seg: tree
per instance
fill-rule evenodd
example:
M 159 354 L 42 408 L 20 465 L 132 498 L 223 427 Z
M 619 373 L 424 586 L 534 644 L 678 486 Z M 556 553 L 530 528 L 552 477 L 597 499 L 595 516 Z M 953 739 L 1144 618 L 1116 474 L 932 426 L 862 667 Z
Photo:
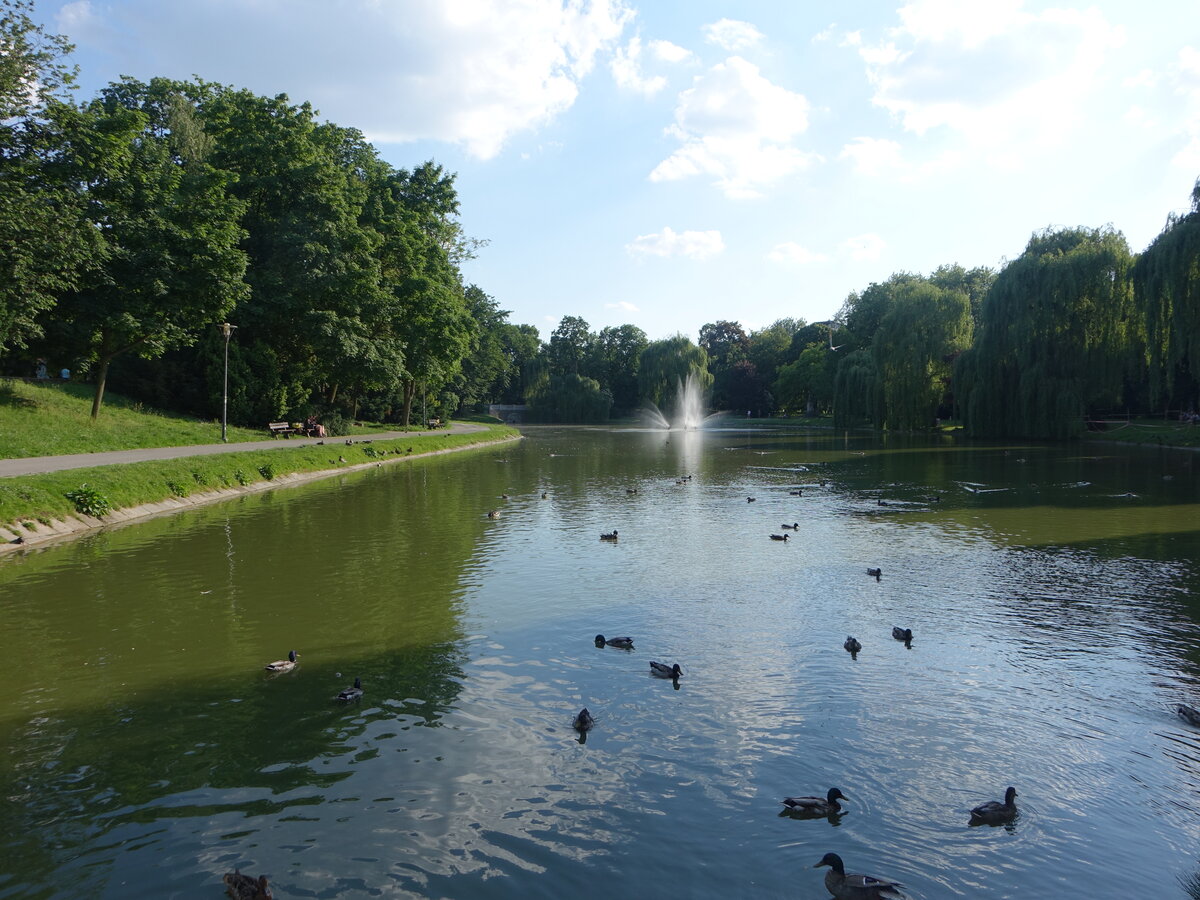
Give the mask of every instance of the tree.
M 750 333 L 748 337 L 747 358 L 754 364 L 758 377 L 762 379 L 764 385 L 770 385 L 776 380 L 780 367 L 796 359 L 792 354 L 793 346 L 793 336 L 805 326 L 804 321 L 790 318 L 781 319 L 762 329 Z M 740 407 L 739 403 L 734 404 L 734 408 Z
M 94 367 L 96 384 L 91 417 L 99 416 L 109 367 L 116 355 L 132 351 L 145 358 L 155 358 L 171 348 L 192 345 L 205 328 L 222 320 L 245 293 L 246 257 L 238 247 L 242 234 L 238 223 L 243 207 L 226 191 L 233 178 L 203 161 L 186 159 L 174 148 L 168 126 L 166 94 L 129 81 L 109 87 L 81 113 L 82 139 L 102 144 L 116 136 L 126 144 L 129 163 L 118 172 L 95 173 L 86 190 L 89 218 L 104 242 L 103 263 L 83 276 L 78 289 L 60 302 L 65 331 L 83 352 L 85 364 Z
M 782 411 L 793 414 L 801 412 L 810 415 L 815 415 L 828 408 L 832 400 L 834 375 L 837 365 L 834 357 L 824 343 L 818 341 L 802 351 L 798 359 L 781 367 L 772 389 L 776 402 Z
M 551 372 L 555 374 L 592 374 L 587 369 L 596 337 L 590 332 L 588 323 L 580 317 L 565 315 L 552 333 L 547 352 Z
M 33 4 L 18 0 L 0 0 L 0 353 L 27 344 L 42 333 L 44 315 L 54 307 L 58 296 L 77 287 L 80 275 L 102 250 L 99 235 L 86 224 L 80 178 L 81 165 L 64 130 L 78 121 L 78 114 L 63 97 L 74 81 L 75 71 L 61 60 L 73 49 L 65 38 L 46 33 L 30 19 Z M 94 171 L 119 166 L 122 148 L 93 141 L 74 150 L 91 157 L 87 168 Z
M 510 383 L 519 377 L 519 370 L 512 365 L 504 340 L 509 312 L 499 309 L 497 301 L 476 285 L 470 285 L 463 291 L 466 308 L 473 321 L 474 340 L 470 351 L 464 361 L 456 385 L 464 407 L 478 406 L 501 396 Z
M 954 373 L 965 427 L 971 436 L 1022 437 L 1061 439 L 1077 435 L 1089 408 L 1117 403 L 1122 386 L 1132 309 L 1130 274 L 1132 258 L 1123 235 L 1111 229 L 1074 228 L 1033 234 L 1023 254 L 1000 272 L 982 304 L 979 337 L 970 351 L 962 356 Z
M 641 355 L 639 362 L 639 394 L 643 400 L 653 403 L 660 409 L 670 409 L 674 404 L 677 396 L 689 377 L 694 378 L 701 391 L 710 390 L 713 379 L 708 370 L 708 359 L 706 351 L 681 334 L 670 338 L 649 343 Z
M 1162 232 L 1138 259 L 1133 269 L 1134 301 L 1144 325 L 1144 342 L 1151 401 L 1156 404 L 1165 401 L 1194 409 L 1200 401 L 1200 182 L 1199 178 L 1192 191 L 1190 212 L 1182 217 L 1171 216 Z
M 601 387 L 597 380 L 570 373 L 564 374 L 549 374 L 529 396 L 529 413 L 532 418 L 538 421 L 571 424 L 593 424 L 607 421 L 612 402 L 611 395 Z
M 614 407 L 626 415 L 636 409 L 639 401 L 638 388 L 638 373 L 641 354 L 649 343 L 645 332 L 636 326 L 627 324 L 616 327 L 607 327 L 601 330 L 595 342 L 595 351 L 600 360 L 596 368 L 600 375 L 601 384 L 607 388 L 612 396 Z
M 892 429 L 917 430 L 932 427 L 942 400 L 949 390 L 951 364 L 958 354 L 969 345 L 972 332 L 969 296 L 963 292 L 944 290 L 927 281 L 912 279 L 897 284 L 872 344 L 872 353 L 884 400 L 885 426 Z

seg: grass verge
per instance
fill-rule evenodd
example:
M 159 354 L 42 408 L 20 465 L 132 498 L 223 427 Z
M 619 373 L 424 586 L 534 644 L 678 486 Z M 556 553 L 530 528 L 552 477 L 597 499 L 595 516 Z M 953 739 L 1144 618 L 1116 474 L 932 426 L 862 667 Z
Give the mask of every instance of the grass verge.
M 34 530 L 39 522 L 44 525 L 82 513 L 122 509 L 224 488 L 235 488 L 274 480 L 285 475 L 347 468 L 365 463 L 380 462 L 476 444 L 500 441 L 519 435 L 516 429 L 496 424 L 481 431 L 465 434 L 430 434 L 383 441 L 360 441 L 348 446 L 342 441 L 299 447 L 189 457 L 106 466 L 0 479 L 0 523 L 18 535 Z
M 1108 422 L 1103 430 L 1090 430 L 1084 433 L 1084 440 L 1092 441 L 1117 442 L 1148 445 L 1193 448 L 1200 448 L 1200 425 L 1196 425 L 1165 421 L 1161 418 L 1147 419 L 1143 418 L 1119 422 Z

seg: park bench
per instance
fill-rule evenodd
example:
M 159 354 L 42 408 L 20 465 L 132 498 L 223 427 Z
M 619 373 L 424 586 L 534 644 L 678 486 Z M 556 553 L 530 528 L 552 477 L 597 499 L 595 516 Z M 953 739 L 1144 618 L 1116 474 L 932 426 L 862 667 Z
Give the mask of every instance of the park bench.
M 430 418 L 427 422 L 427 427 L 431 429 L 437 428 L 442 426 L 442 422 L 440 418 Z
M 285 421 L 283 422 L 272 422 L 268 424 L 268 428 L 274 437 L 281 435 L 289 438 L 296 431 L 290 423 Z

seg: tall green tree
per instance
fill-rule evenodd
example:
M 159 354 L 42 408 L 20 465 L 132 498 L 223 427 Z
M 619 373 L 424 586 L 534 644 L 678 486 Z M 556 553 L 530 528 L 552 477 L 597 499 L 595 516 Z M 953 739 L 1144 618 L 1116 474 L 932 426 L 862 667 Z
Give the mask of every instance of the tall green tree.
M 165 97 L 129 81 L 109 87 L 80 113 L 81 139 L 103 143 L 117 135 L 124 135 L 129 162 L 117 172 L 94 173 L 86 188 L 89 219 L 104 241 L 103 263 L 83 276 L 77 290 L 60 301 L 60 313 L 69 335 L 96 376 L 92 418 L 99 415 L 111 361 L 120 354 L 131 352 L 152 359 L 172 348 L 193 345 L 205 329 L 222 320 L 247 291 L 242 279 L 246 266 L 246 255 L 239 249 L 241 204 L 227 192 L 233 177 L 202 160 L 185 158 L 173 141 L 169 126 L 170 108 Z
M 76 72 L 63 61 L 72 48 L 65 38 L 47 33 L 31 19 L 32 4 L 21 0 L 0 0 L 0 353 L 28 346 L 29 340 L 42 334 L 45 314 L 54 307 L 58 296 L 75 288 L 83 271 L 103 252 L 101 237 L 87 224 L 82 186 L 88 180 L 82 169 L 111 171 L 121 163 L 121 146 L 104 148 L 95 138 L 76 146 L 65 132 L 72 127 L 79 138 L 79 115 L 65 99 Z
M 910 279 L 896 285 L 891 301 L 872 342 L 872 349 L 877 375 L 881 382 L 885 413 L 884 426 L 891 429 L 910 430 L 927 429 L 933 425 L 939 407 L 949 390 L 952 361 L 970 344 L 972 332 L 969 297 L 965 292 L 944 290 L 927 281 Z
M 690 377 L 694 377 L 700 390 L 707 391 L 711 388 L 713 377 L 708 370 L 708 355 L 704 349 L 692 343 L 686 336 L 676 335 L 670 338 L 651 342 L 641 354 L 639 365 L 639 395 L 645 401 L 653 403 L 661 410 L 669 410 L 673 408 L 679 392 Z
M 598 333 L 594 346 L 599 359 L 594 369 L 600 376 L 599 381 L 611 394 L 614 408 L 627 415 L 637 408 L 639 400 L 638 389 L 638 373 L 641 354 L 649 342 L 644 330 L 630 324 L 615 327 L 606 327 Z
M 592 360 L 595 337 L 586 321 L 576 316 L 564 316 L 552 333 L 547 350 L 547 354 L 551 373 L 556 374 L 591 375 L 589 364 Z
M 969 435 L 1061 439 L 1078 435 L 1087 410 L 1118 403 L 1124 378 L 1132 307 L 1131 269 L 1133 260 L 1123 235 L 1112 229 L 1075 228 L 1034 233 L 1022 255 L 1001 270 L 982 304 L 980 327 L 975 345 L 959 359 L 955 375 L 964 424 Z
M 1191 194 L 1191 210 L 1183 216 L 1171 215 L 1163 231 L 1137 260 L 1133 270 L 1134 299 L 1144 328 L 1144 342 L 1151 401 L 1156 405 L 1166 402 L 1178 407 L 1195 409 L 1200 402 L 1200 179 Z

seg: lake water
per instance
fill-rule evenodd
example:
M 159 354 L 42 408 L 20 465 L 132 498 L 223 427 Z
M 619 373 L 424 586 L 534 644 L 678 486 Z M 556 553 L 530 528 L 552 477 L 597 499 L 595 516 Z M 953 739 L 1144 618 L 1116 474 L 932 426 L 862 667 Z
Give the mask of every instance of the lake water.
M 1200 704 L 1200 454 L 1107 446 L 976 445 L 730 427 L 690 434 L 601 429 L 529 429 L 523 443 L 386 467 L 103 532 L 0 562 L 0 898 L 220 898 L 226 870 L 269 874 L 277 897 L 825 897 L 820 856 L 839 852 L 850 870 L 898 878 L 915 898 L 1184 897 L 1200 870 L 1200 734 L 1173 714 L 1177 702 Z M 780 817 L 782 796 L 824 793 L 834 785 L 850 798 L 837 820 Z M 1010 826 L 968 827 L 969 809 L 1014 785 L 1020 814 Z M 650 659 L 682 665 L 679 683 L 649 677 Z M 634 636 L 634 651 L 595 647 L 596 633 Z M 263 663 L 300 652 L 296 671 L 269 676 Z M 584 743 L 570 725 L 583 705 L 597 718 Z M 359 704 L 332 699 L 358 676 L 366 693 Z M 913 628 L 911 647 L 891 638 L 892 625 Z M 841 646 L 849 633 L 864 644 L 855 659 Z

